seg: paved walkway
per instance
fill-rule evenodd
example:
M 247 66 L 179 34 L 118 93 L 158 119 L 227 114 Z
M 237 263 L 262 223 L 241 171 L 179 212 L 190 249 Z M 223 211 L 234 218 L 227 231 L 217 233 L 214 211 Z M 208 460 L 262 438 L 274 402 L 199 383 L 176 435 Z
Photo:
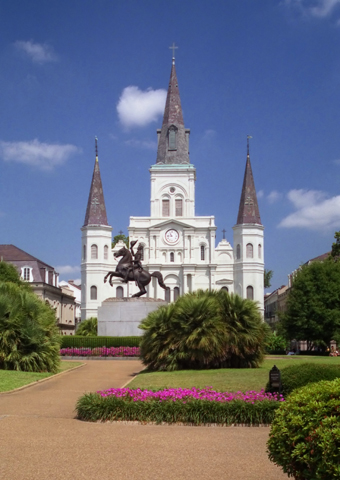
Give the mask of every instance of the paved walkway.
M 192 480 L 213 478 L 236 480 L 283 480 L 289 478 L 278 468 L 269 462 L 266 453 L 266 443 L 270 428 L 263 427 L 241 428 L 164 426 L 86 423 L 76 420 L 74 408 L 77 400 L 83 393 L 111 387 L 119 387 L 126 383 L 134 373 L 142 369 L 139 360 L 129 361 L 89 362 L 83 367 L 20 391 L 6 395 L 0 395 L 0 478 L 14 480 L 102 479 L 126 480 L 181 479 Z

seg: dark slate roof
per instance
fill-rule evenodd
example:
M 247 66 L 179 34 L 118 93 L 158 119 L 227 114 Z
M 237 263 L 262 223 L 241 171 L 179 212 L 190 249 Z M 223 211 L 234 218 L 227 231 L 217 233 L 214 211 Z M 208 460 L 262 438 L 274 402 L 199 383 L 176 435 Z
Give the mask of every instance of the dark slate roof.
M 54 267 L 51 266 L 31 255 L 17 247 L 11 244 L 6 245 L 0 245 L 0 259 L 8 263 L 12 263 L 17 269 L 20 275 L 22 267 L 28 266 L 32 268 L 33 274 L 34 282 L 41 282 L 45 283 L 45 272 L 56 273 Z M 50 283 L 50 280 L 47 282 Z
M 107 218 L 106 210 L 101 179 L 100 171 L 99 166 L 98 156 L 96 156 L 93 174 L 86 212 L 84 223 L 83 227 L 90 225 L 108 225 Z
M 188 146 L 184 124 L 181 104 L 177 78 L 174 60 L 173 60 L 168 91 L 164 113 L 163 122 L 158 145 L 157 159 L 156 164 L 190 164 Z M 176 138 L 177 150 L 169 150 L 168 145 L 168 130 L 172 125 L 177 129 Z
M 237 220 L 237 224 L 261 224 L 260 216 L 257 199 L 255 186 L 252 171 L 250 160 L 249 151 L 248 151 L 245 171 L 238 214 Z

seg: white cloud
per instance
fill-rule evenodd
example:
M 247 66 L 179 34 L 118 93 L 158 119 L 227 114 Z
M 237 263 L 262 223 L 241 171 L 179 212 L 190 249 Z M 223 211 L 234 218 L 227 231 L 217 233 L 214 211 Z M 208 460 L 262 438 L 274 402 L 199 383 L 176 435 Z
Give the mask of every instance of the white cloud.
M 330 197 L 329 199 L 326 193 L 320 191 L 299 189 L 301 190 L 292 190 L 288 193 L 287 197 L 296 209 L 296 211 L 286 217 L 280 222 L 279 227 L 290 228 L 303 228 L 313 230 L 319 230 L 339 228 L 340 222 L 340 196 Z
M 43 63 L 56 61 L 57 57 L 53 50 L 51 46 L 44 44 L 35 43 L 32 41 L 16 41 L 14 44 L 18 50 L 23 52 L 30 57 L 33 62 L 42 64 Z
M 151 150 L 156 151 L 157 149 L 157 142 L 151 141 L 146 141 L 148 140 L 142 141 L 134 139 L 130 139 L 125 142 L 125 144 L 137 148 L 142 148 Z
M 147 125 L 152 122 L 156 121 L 160 115 L 164 112 L 167 91 L 162 89 L 156 90 L 149 89 L 145 91 L 140 90 L 137 86 L 128 86 L 123 91 L 117 105 L 117 110 L 119 119 L 123 126 L 127 128 L 136 127 L 142 127 Z
M 80 266 L 62 265 L 64 266 L 59 266 L 55 267 L 55 270 L 61 275 L 71 274 L 80 272 Z
M 270 204 L 272 204 L 274 203 L 282 197 L 282 194 L 280 193 L 275 190 L 274 190 L 268 194 L 267 199 Z
M 216 137 L 216 131 L 212 129 L 206 129 L 204 133 L 202 138 L 204 139 L 202 140 L 210 140 Z
M 52 144 L 42 143 L 37 139 L 34 140 L 25 142 L 10 142 L 0 141 L 0 155 L 5 161 L 21 163 L 35 167 L 42 170 L 51 170 L 55 167 L 64 164 L 70 156 L 80 152 L 82 150 L 73 145 L 69 144 L 62 145 L 58 144 Z
M 294 7 L 299 9 L 303 15 L 316 17 L 319 18 L 324 18 L 331 15 L 336 7 L 340 5 L 340 0 L 284 0 L 285 5 Z
M 264 194 L 264 192 L 265 191 L 261 190 L 257 192 L 257 196 L 258 200 L 259 198 L 263 198 Z

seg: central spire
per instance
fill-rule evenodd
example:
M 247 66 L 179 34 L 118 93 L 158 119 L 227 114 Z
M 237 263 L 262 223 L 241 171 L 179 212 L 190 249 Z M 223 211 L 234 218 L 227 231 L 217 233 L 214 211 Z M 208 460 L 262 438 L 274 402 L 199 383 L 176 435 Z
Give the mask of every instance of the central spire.
M 189 158 L 188 143 L 189 130 L 185 129 L 179 91 L 173 52 L 172 65 L 169 84 L 166 101 L 163 120 L 162 129 L 157 132 L 159 136 L 157 158 L 156 164 L 190 164 Z M 172 48 L 178 48 L 174 46 Z

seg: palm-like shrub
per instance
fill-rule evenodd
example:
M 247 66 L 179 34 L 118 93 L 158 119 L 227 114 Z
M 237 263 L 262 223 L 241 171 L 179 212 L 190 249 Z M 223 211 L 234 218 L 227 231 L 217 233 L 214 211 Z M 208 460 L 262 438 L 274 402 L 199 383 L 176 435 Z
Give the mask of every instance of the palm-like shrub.
M 59 362 L 60 337 L 56 322 L 54 311 L 35 296 L 32 292 L 13 283 L 0 282 L 0 368 L 3 369 L 35 372 L 46 371 L 54 372 L 58 370 Z
M 264 339 L 267 331 L 255 302 L 241 298 L 224 291 L 204 291 L 200 290 L 181 297 L 174 303 L 153 312 L 141 323 L 140 328 L 145 330 L 140 345 L 142 362 L 151 369 L 158 370 L 173 370 L 194 368 L 245 367 L 257 367 L 263 359 L 264 351 Z
M 97 336 L 97 328 L 98 324 L 97 319 L 96 317 L 92 317 L 90 318 L 82 321 L 78 327 L 76 333 L 76 335 L 83 336 Z

